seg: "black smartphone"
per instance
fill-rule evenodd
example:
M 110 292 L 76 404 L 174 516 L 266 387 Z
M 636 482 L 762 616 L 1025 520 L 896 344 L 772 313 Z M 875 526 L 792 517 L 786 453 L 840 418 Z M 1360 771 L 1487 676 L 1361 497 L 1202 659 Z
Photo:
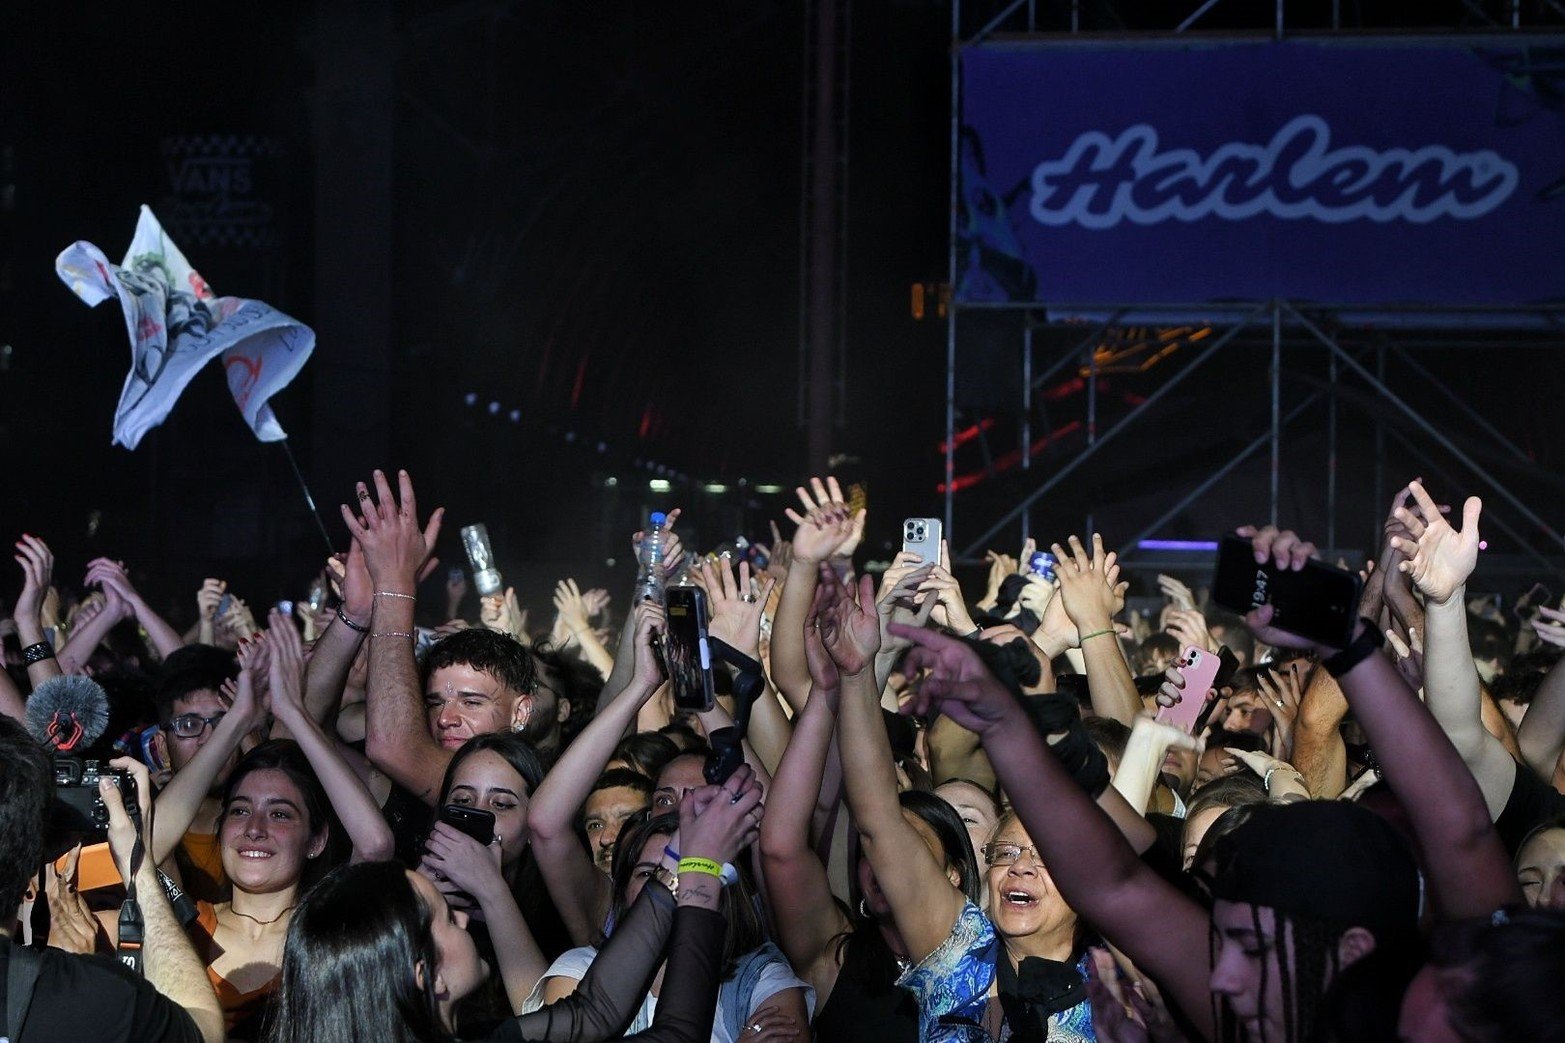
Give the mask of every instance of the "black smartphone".
M 704 712 L 713 708 L 715 699 L 708 635 L 708 612 L 705 593 L 699 587 L 671 586 L 666 589 L 666 631 L 664 641 L 664 658 L 673 689 L 674 702 L 677 709 L 683 711 Z
M 495 827 L 495 817 L 493 813 L 484 809 L 449 804 L 442 806 L 439 817 L 440 821 L 467 835 L 486 847 L 494 841 Z
M 1300 571 L 1279 570 L 1274 562 L 1256 563 L 1250 540 L 1230 535 L 1221 540 L 1211 594 L 1214 603 L 1242 614 L 1268 603 L 1274 608 L 1273 627 L 1341 649 L 1351 641 L 1363 582 L 1357 573 L 1310 559 Z

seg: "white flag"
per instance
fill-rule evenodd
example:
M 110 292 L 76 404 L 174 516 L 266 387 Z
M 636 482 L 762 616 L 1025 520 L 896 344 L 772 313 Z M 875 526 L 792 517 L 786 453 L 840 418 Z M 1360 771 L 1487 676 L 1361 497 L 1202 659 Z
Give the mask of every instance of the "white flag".
M 217 297 L 163 230 L 150 208 L 143 205 L 135 235 L 123 262 L 116 267 L 96 246 L 80 240 L 63 251 L 56 260 L 57 274 L 76 295 L 92 307 L 117 294 L 123 309 L 132 348 L 132 363 L 114 418 L 113 442 L 133 450 L 147 431 L 161 423 L 196 372 L 215 356 L 221 356 L 228 386 L 243 417 L 261 441 L 278 441 L 286 438 L 267 401 L 290 382 L 313 351 L 316 336 L 310 328 L 264 303 L 241 298 Z

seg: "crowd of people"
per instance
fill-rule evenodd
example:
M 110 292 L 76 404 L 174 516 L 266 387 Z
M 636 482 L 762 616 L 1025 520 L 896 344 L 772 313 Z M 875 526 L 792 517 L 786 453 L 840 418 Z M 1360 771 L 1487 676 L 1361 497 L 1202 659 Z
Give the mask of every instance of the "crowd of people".
M 642 1039 L 688 1043 L 1159 1041 L 1565 1041 L 1565 612 L 1524 599 L 1506 611 L 1466 590 L 1479 556 L 1480 502 L 1449 512 L 1416 480 L 1399 492 L 1367 569 L 1351 635 L 1326 643 L 1276 626 L 1270 605 L 1238 617 L 1173 576 L 1156 576 L 1162 606 L 1127 615 L 1128 577 L 1097 535 L 1051 544 L 1051 569 L 1031 568 L 1037 546 L 989 554 L 986 589 L 961 589 L 948 558 L 903 551 L 877 576 L 854 564 L 869 521 L 831 478 L 801 485 L 791 533 L 742 558 L 681 546 L 676 510 L 661 525 L 655 579 L 704 591 L 718 697 L 709 711 L 681 710 L 667 680 L 663 599 L 559 583 L 550 628 L 534 633 L 513 592 L 481 598 L 476 619 L 457 619 L 466 579 L 450 573 L 448 603 L 419 603 L 443 517 L 420 511 L 409 475 L 375 473 L 341 510 L 349 539 L 295 614 L 254 613 L 217 578 L 202 583 L 186 633 L 149 608 L 122 561 L 92 560 L 78 586 L 34 535 L 15 544 L 21 575 L 0 678 L 0 905 L 11 929 L 0 943 L 1 1034 L 13 1043 L 71 1040 L 409 1041 Z M 1300 534 L 1241 527 L 1258 563 L 1299 571 L 1317 552 Z M 61 752 L 101 764 L 101 817 L 81 813 Z M 1212 685 L 1185 685 L 1193 650 L 1224 661 Z

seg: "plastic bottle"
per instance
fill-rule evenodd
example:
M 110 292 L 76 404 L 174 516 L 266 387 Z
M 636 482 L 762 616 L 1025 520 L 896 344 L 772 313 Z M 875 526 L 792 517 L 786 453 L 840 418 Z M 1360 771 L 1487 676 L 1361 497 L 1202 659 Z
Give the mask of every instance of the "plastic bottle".
M 637 601 L 649 598 L 659 603 L 664 603 L 666 578 L 664 565 L 665 533 L 663 526 L 667 516 L 661 512 L 653 512 L 650 516 L 650 527 L 643 537 L 638 552 L 638 572 L 635 597 Z

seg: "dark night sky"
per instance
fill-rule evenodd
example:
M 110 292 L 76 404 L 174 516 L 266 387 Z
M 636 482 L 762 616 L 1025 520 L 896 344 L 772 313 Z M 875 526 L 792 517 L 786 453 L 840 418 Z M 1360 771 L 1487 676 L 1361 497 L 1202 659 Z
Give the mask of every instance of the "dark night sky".
M 698 479 L 795 482 L 804 467 L 804 435 L 796 426 L 802 5 L 797 0 L 498 4 L 401 1 L 394 6 L 392 436 L 382 467 L 409 466 L 426 502 L 450 505 L 453 525 L 484 519 L 499 536 L 501 558 L 533 589 L 587 557 L 600 570 L 645 498 L 634 460 L 656 460 Z M 259 297 L 308 322 L 333 302 L 316 298 L 313 110 L 315 5 L 93 4 L 16 5 L 0 18 L 0 146 L 15 205 L 0 216 L 0 337 L 15 353 L 0 379 L 0 440 L 11 462 L 0 532 L 35 531 L 54 541 L 69 571 L 96 552 L 126 558 L 184 612 L 203 574 L 226 574 L 262 601 L 302 589 L 322 547 L 278 448 L 257 444 L 239 420 L 214 370 L 197 379 L 167 422 L 134 453 L 109 447 L 110 420 L 128 356 L 122 322 L 109 304 L 89 312 L 52 275 L 53 255 L 77 238 L 121 257 L 141 201 L 159 207 L 173 192 L 163 141 L 179 135 L 254 134 L 281 147 L 255 165 L 256 196 L 272 208 L 274 242 L 263 250 L 180 244 L 220 293 Z M 859 0 L 854 9 L 846 424 L 835 439 L 849 476 L 868 478 L 880 536 L 906 514 L 938 514 L 945 340 L 943 325 L 910 320 L 908 286 L 945 274 L 949 7 L 937 2 Z M 1211 439 L 1169 461 L 1147 449 L 1167 444 L 1155 426 L 1112 466 L 1075 484 L 1049 517 L 1075 525 L 1084 502 L 1127 501 L 1122 527 L 1147 508 L 1126 498 L 1125 479 L 1153 484 L 1200 473 Z M 312 438 L 310 416 L 321 404 L 309 370 L 274 402 L 306 469 L 337 447 Z M 976 349 L 974 410 L 1008 410 L 1015 381 L 1004 336 Z M 1087 25 L 1160 27 L 1168 5 L 1085 3 Z M 708 543 L 739 523 L 733 496 L 711 502 L 689 493 Z M 1516 421 L 1523 447 L 1548 452 L 1559 424 L 1528 416 Z M 1517 393 L 1494 366 L 1474 393 L 1503 408 Z M 1393 21 L 1412 6 L 1343 4 L 1351 16 Z M 1010 479 L 977 497 L 979 515 L 1026 487 Z M 782 505 L 771 499 L 742 519 L 755 537 Z M 336 540 L 333 506 L 351 490 L 315 489 Z M 1426 17 L 1460 21 L 1460 4 L 1416 6 Z M 1212 26 L 1235 25 L 1236 11 L 1265 5 L 1220 5 Z M 1176 411 L 1163 418 L 1166 432 L 1187 433 L 1194 421 Z M 1290 18 L 1318 17 L 1322 4 L 1290 4 Z M 1264 403 L 1234 400 L 1235 427 Z M 594 478 L 627 477 L 611 499 Z M 1060 19 L 1068 4 L 1038 4 L 1045 18 Z M 1307 501 L 1315 479 L 1301 477 L 1291 490 Z

